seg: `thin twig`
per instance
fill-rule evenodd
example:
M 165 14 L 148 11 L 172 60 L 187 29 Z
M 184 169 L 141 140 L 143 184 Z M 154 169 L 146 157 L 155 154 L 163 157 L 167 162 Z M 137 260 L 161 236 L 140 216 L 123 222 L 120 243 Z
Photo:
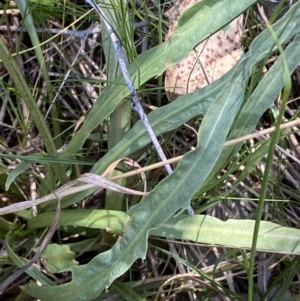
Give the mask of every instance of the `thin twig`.
M 109 24 L 106 19 L 101 7 L 96 4 L 93 0 L 86 0 L 86 4 L 87 3 L 94 8 L 102 19 L 107 29 L 113 43 L 118 59 L 120 67 L 122 73 L 128 88 L 134 104 L 133 108 L 134 108 L 139 115 L 151 139 L 155 149 L 157 153 L 162 161 L 166 161 L 167 159 L 154 132 L 150 124 L 147 116 L 144 111 L 142 106 L 138 95 L 134 87 L 134 85 L 130 77 L 123 55 L 121 43 L 119 39 L 113 29 Z M 173 173 L 171 166 L 168 163 L 165 167 L 169 175 Z M 194 212 L 190 204 L 187 210 L 190 216 L 194 215 Z

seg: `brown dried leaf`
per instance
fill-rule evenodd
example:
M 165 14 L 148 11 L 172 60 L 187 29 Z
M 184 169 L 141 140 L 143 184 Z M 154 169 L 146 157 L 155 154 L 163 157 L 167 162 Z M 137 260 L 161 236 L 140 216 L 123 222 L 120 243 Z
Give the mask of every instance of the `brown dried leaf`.
M 193 92 L 220 78 L 232 68 L 240 58 L 242 53 L 243 15 L 232 21 L 225 29 L 219 31 L 201 43 L 180 62 L 166 70 L 165 81 L 165 85 L 168 97 L 170 101 L 181 95 Z M 199 1 L 197 0 L 178 0 L 177 4 L 164 14 L 169 18 L 169 30 L 166 36 L 166 40 L 170 39 L 177 25 L 179 16 L 186 10 Z

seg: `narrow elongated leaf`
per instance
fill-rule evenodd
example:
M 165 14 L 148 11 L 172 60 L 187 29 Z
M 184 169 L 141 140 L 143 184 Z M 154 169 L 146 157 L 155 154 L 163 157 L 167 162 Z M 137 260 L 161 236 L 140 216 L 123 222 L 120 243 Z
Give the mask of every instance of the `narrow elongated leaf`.
M 84 210 L 62 210 L 59 221 L 59 226 L 81 226 L 91 228 L 101 229 L 105 229 L 118 232 L 121 232 L 125 224 L 129 221 L 129 217 L 126 213 L 121 211 L 105 210 L 91 210 L 88 209 Z M 30 229 L 47 227 L 51 225 L 53 221 L 54 212 L 48 212 L 36 216 L 28 221 L 28 228 Z
M 21 162 L 21 163 L 17 165 L 15 169 L 11 172 L 7 178 L 5 185 L 5 190 L 8 191 L 10 187 L 10 186 L 16 178 L 26 170 L 31 164 L 31 163 L 24 161 Z
M 181 215 L 172 217 L 157 229 L 150 231 L 150 235 L 174 239 L 189 240 L 195 242 L 237 248 L 242 248 L 251 249 L 252 237 L 255 221 L 249 219 L 245 220 L 241 219 L 234 220 L 230 219 L 224 222 L 214 217 L 203 215 L 198 215 L 191 218 L 186 215 Z M 61 226 L 74 226 L 98 229 L 106 229 L 112 232 L 117 233 L 121 231 L 128 221 L 128 215 L 123 212 L 110 211 L 104 210 L 87 210 L 66 210 L 62 212 L 59 221 Z M 299 243 L 300 230 L 283 226 L 267 221 L 262 221 L 259 234 L 257 251 L 273 252 L 296 255 L 300 255 L 300 241 Z M 54 214 L 51 212 L 32 218 L 28 224 L 28 228 L 43 228 L 51 225 Z
M 160 228 L 149 233 L 152 235 L 157 235 L 171 238 L 175 238 L 181 235 L 185 239 L 197 242 L 212 244 L 218 244 L 224 246 L 236 248 L 250 249 L 252 244 L 254 226 L 255 224 L 255 220 L 246 219 L 248 220 L 231 219 L 224 222 L 214 217 L 200 215 L 195 217 L 195 219 L 188 218 L 188 216 L 172 218 L 164 225 Z M 272 222 L 261 221 L 257 246 L 257 250 L 268 252 L 272 252 L 288 254 L 295 254 L 299 255 L 300 249 L 299 235 L 300 233 L 299 229 L 284 227 Z

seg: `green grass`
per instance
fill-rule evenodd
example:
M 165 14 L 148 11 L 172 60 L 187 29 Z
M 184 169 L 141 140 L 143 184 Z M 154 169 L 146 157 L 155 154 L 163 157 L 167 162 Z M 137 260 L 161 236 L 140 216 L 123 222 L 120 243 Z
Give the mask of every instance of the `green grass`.
M 10 25 L 17 20 L 20 31 L 4 31 L 0 40 L 1 77 L 0 128 L 0 233 L 2 242 L 0 283 L 8 284 L 3 293 L 5 300 L 24 300 L 28 297 L 45 300 L 215 300 L 219 297 L 229 300 L 297 300 L 299 296 L 298 280 L 299 260 L 298 200 L 297 145 L 298 138 L 297 124 L 283 129 L 281 125 L 298 118 L 298 74 L 300 39 L 299 34 L 300 6 L 297 2 L 287 11 L 280 5 L 269 13 L 271 24 L 267 26 L 259 17 L 255 1 L 206 0 L 185 13 L 171 40 L 163 43 L 168 21 L 163 14 L 172 3 L 161 3 L 102 1 L 107 19 L 120 37 L 130 74 L 145 106 L 150 121 L 167 155 L 176 169 L 169 177 L 162 167 L 152 167 L 158 160 L 145 129 L 132 110 L 127 88 L 118 68 L 117 59 L 105 27 L 101 26 L 99 32 L 81 39 L 63 33 L 66 28 L 80 32 L 99 20 L 90 7 L 67 2 L 30 2 L 26 5 L 17 1 L 15 7 L 5 4 L 1 9 L 19 8 L 20 14 L 13 18 L 9 12 L 0 25 Z M 234 68 L 222 78 L 202 89 L 168 103 L 164 90 L 163 75 L 168 65 L 177 63 L 209 34 L 221 28 L 242 12 L 249 16 L 245 24 L 244 55 Z M 44 242 L 48 245 L 41 258 L 16 280 L 11 281 L 15 270 L 27 264 Z M 58 226 L 51 240 L 45 238 L 48 227 L 53 230 L 54 217 L 59 217 Z M 119 185 L 138 191 L 149 191 L 147 195 L 124 193 Z M 273 133 L 260 133 L 250 139 L 245 135 L 275 126 Z M 196 214 L 192 219 L 184 212 L 191 200 Z M 101 177 L 88 178 L 87 173 L 102 175 L 112 181 L 107 182 Z M 140 166 L 149 168 L 141 175 L 136 169 Z M 135 27 L 134 23 L 144 22 L 148 27 Z M 59 35 L 48 31 L 54 28 L 60 29 Z M 230 140 L 243 137 L 241 141 L 230 144 Z M 126 172 L 133 170 L 137 172 L 126 178 Z M 61 204 L 61 212 L 57 209 L 58 199 Z M 149 105 L 158 108 L 151 112 Z M 36 28 L 46 29 L 41 34 Z

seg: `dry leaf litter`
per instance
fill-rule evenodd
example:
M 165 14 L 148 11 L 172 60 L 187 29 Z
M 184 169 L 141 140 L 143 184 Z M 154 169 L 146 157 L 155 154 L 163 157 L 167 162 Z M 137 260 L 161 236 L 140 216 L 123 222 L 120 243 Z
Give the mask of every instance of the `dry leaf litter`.
M 242 53 L 243 16 L 239 16 L 224 28 L 217 32 L 201 43 L 180 62 L 166 70 L 165 81 L 166 92 L 170 101 L 181 95 L 193 92 L 204 87 L 208 84 L 220 78 L 232 68 L 240 58 Z M 165 13 L 166 16 L 169 20 L 169 29 L 164 40 L 169 40 L 172 36 L 177 24 L 180 15 L 199 1 L 195 0 L 179 0 L 174 6 Z

